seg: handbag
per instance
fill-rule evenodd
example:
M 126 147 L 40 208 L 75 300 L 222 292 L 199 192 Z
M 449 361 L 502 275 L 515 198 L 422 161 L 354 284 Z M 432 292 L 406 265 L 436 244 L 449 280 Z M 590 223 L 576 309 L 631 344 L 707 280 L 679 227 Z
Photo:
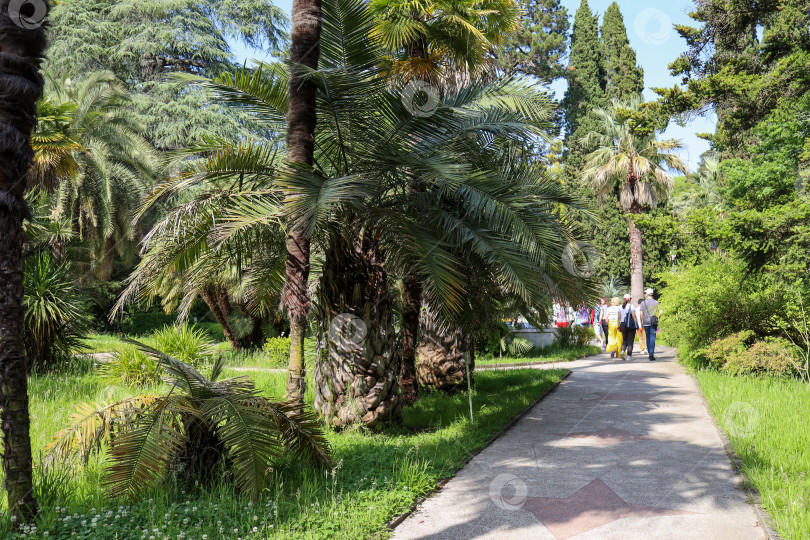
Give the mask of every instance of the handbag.
M 637 330 L 637 323 L 635 317 L 632 316 L 633 311 L 632 304 L 628 310 L 624 320 L 622 324 L 627 328 L 631 330 Z

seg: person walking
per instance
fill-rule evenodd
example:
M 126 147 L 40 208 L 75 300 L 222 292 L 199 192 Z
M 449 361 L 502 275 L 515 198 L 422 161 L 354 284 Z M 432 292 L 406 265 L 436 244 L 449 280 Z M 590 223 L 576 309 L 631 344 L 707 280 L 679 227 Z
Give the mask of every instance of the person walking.
M 621 318 L 621 301 L 618 297 L 614 297 L 611 301 L 611 305 L 607 310 L 607 319 L 609 328 L 608 333 L 608 344 L 606 350 L 612 358 L 618 355 L 623 358 L 622 345 L 622 335 L 619 330 Z
M 641 307 L 643 303 L 643 299 L 638 299 L 638 306 L 639 306 L 636 310 L 637 329 L 636 333 L 639 341 L 640 347 L 642 353 L 646 352 L 647 349 L 646 344 L 646 336 L 645 331 L 643 327 L 643 316 L 641 311 Z
M 637 323 L 635 309 L 632 303 L 632 296 L 629 294 L 625 294 L 621 308 L 620 331 L 622 335 L 622 357 L 627 356 L 632 356 L 634 346 Z
M 646 298 L 641 305 L 642 321 L 642 325 L 646 335 L 647 352 L 650 361 L 655 361 L 655 339 L 662 309 L 660 303 L 653 298 L 654 291 L 650 288 L 645 290 Z
M 602 314 L 603 306 L 601 302 L 596 305 L 593 311 L 593 322 L 594 332 L 599 343 L 599 347 L 604 350 L 606 347 L 606 335 L 603 330 L 602 323 Z
M 607 311 L 609 307 L 609 301 L 607 297 L 603 297 L 601 303 L 600 308 L 600 312 L 599 323 L 602 327 L 605 346 L 604 344 L 605 353 L 607 349 L 607 344 L 609 332 L 609 325 L 607 319 Z

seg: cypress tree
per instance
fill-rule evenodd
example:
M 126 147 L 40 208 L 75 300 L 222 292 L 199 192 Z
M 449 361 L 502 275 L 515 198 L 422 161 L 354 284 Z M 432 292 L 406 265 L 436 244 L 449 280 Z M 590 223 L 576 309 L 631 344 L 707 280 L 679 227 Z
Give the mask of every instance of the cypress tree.
M 575 15 L 571 44 L 570 63 L 567 69 L 568 88 L 563 103 L 566 131 L 567 154 L 566 167 L 569 174 L 573 174 L 580 169 L 584 161 L 584 155 L 590 150 L 582 146 L 581 138 L 598 128 L 598 124 L 592 113 L 593 109 L 605 106 L 607 101 L 605 92 L 606 84 L 605 62 L 603 48 L 598 33 L 598 19 L 589 6 L 587 0 L 583 0 Z
M 604 16 L 601 31 L 601 36 L 605 54 L 605 66 L 607 78 L 606 94 L 609 99 L 617 98 L 621 100 L 626 100 L 642 92 L 644 86 L 643 79 L 643 69 L 637 65 L 635 52 L 630 46 L 622 14 L 617 3 L 613 2 L 608 8 Z

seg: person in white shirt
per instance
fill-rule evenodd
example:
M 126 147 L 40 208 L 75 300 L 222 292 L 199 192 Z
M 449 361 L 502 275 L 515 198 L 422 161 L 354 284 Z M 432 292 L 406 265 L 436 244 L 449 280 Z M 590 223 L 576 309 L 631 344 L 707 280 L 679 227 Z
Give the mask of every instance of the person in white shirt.
M 637 326 L 636 311 L 632 303 L 632 296 L 625 293 L 623 302 L 621 306 L 620 318 L 620 331 L 622 335 L 622 357 L 626 356 L 632 356 L 634 345 Z

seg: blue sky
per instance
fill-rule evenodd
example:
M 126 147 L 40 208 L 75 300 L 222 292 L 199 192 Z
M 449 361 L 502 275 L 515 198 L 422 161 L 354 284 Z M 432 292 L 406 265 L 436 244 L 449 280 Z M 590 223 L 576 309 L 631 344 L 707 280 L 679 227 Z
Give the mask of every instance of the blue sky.
M 669 74 L 668 65 L 685 50 L 685 43 L 672 28 L 672 24 L 690 24 L 694 22 L 687 16 L 693 5 L 692 0 L 674 0 L 650 2 L 639 0 L 618 0 L 623 13 L 630 43 L 637 53 L 638 62 L 644 69 L 646 89 L 644 93 L 646 99 L 655 99 L 656 94 L 649 89 L 655 87 L 670 87 L 681 81 Z M 697 166 L 701 154 L 710 148 L 708 142 L 697 137 L 695 133 L 714 133 L 715 117 L 696 118 L 682 128 L 673 122 L 663 135 L 664 138 L 675 138 L 681 140 L 685 147 L 682 156 L 693 171 Z M 259 51 L 249 50 L 240 45 L 235 45 L 234 50 L 240 61 L 253 58 L 266 59 L 266 55 Z M 613 0 L 589 0 L 590 9 L 602 15 Z M 562 4 L 566 7 L 572 20 L 581 0 L 562 0 Z M 551 87 L 558 99 L 562 98 L 566 85 L 565 81 L 557 81 Z M 276 4 L 290 16 L 292 0 L 276 0 Z

